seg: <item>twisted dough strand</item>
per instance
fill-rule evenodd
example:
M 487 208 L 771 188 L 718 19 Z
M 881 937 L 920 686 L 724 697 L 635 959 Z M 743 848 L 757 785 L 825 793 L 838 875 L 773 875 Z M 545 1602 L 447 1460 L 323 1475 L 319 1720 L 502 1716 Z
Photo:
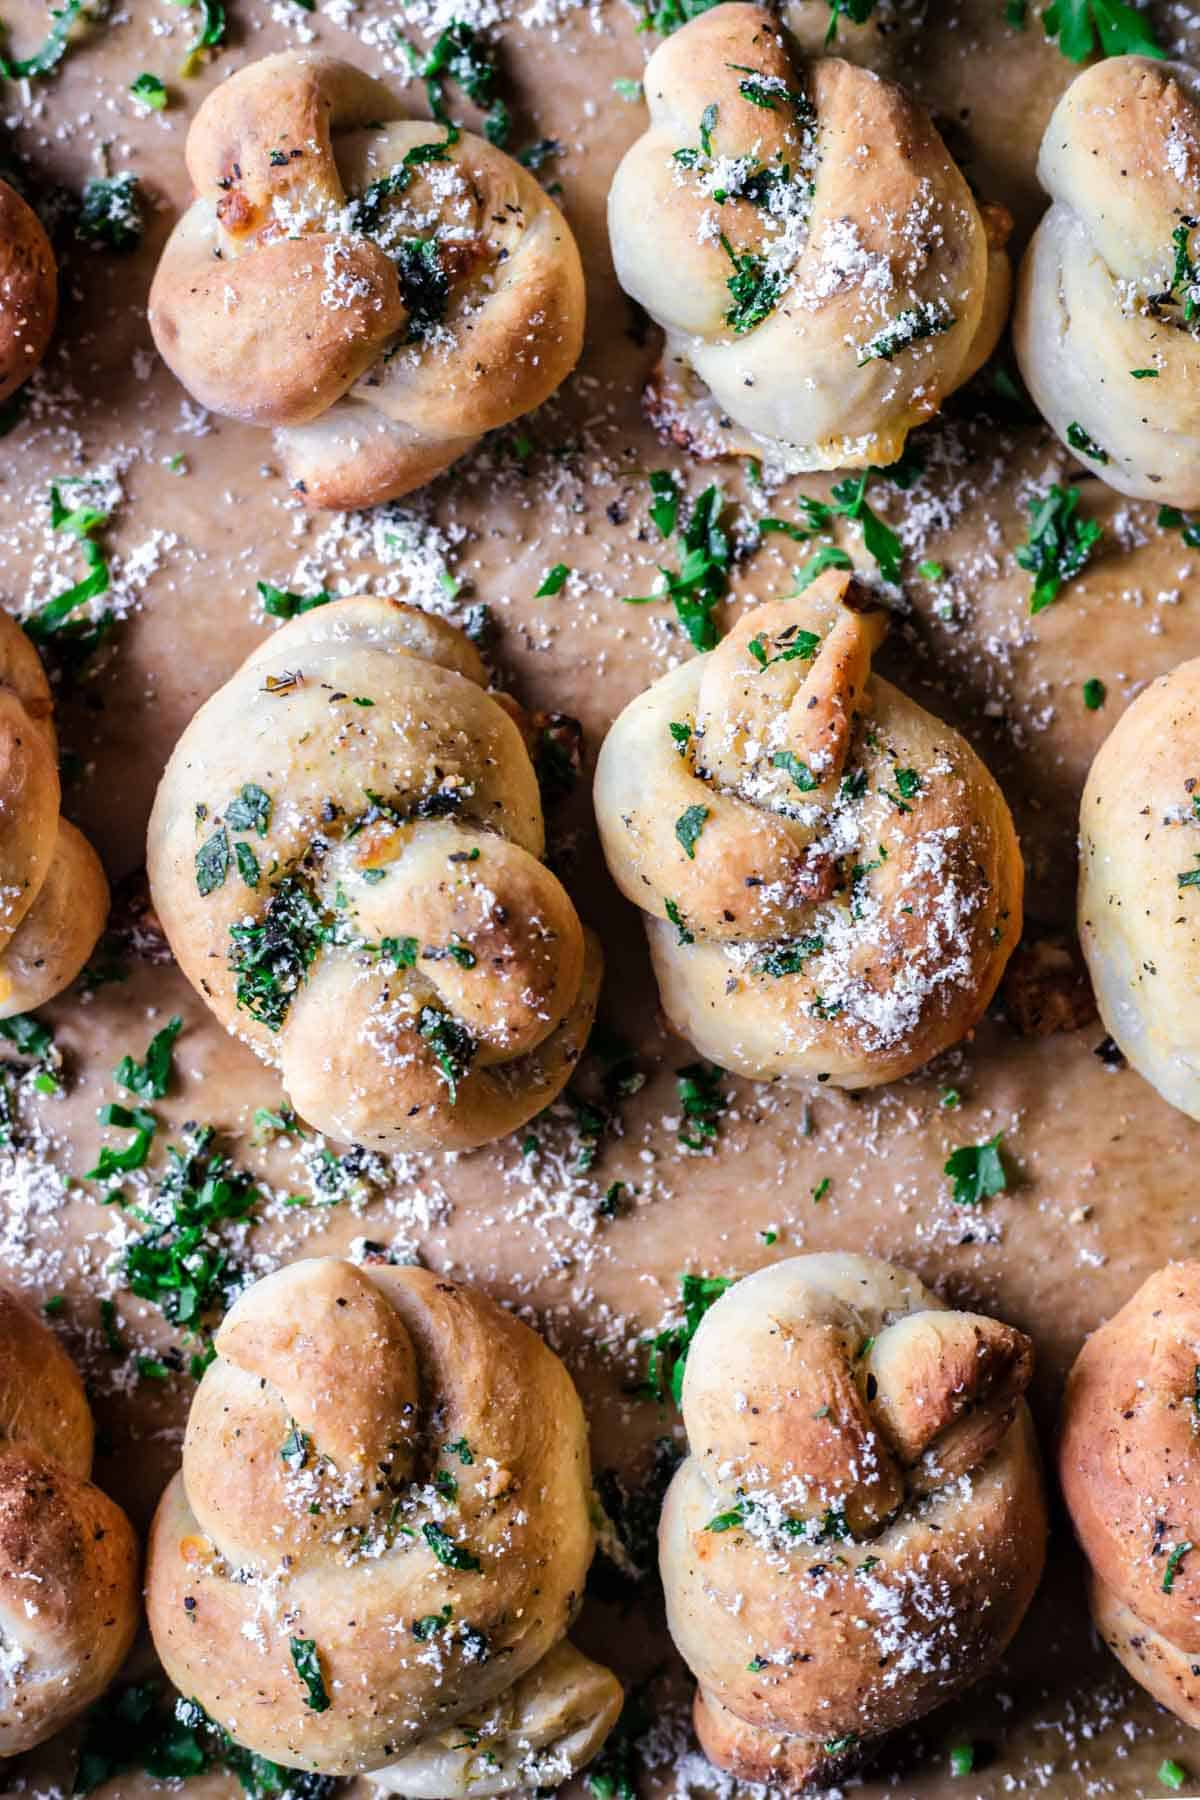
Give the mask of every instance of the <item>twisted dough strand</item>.
M 660 1558 L 672 1637 L 697 1678 L 696 1726 L 709 1757 L 738 1777 L 793 1791 L 856 1760 L 867 1740 L 917 1718 L 986 1671 L 1014 1633 L 1040 1578 L 1047 1528 L 1032 1430 L 1022 1398 L 1033 1366 L 1028 1339 L 985 1316 L 950 1311 L 908 1271 L 866 1256 L 814 1255 L 784 1261 L 734 1285 L 707 1314 L 689 1351 L 681 1398 L 690 1451 L 668 1490 L 660 1530 Z
M 290 1765 L 338 1775 L 379 1769 L 383 1791 L 452 1798 L 538 1784 L 566 1757 L 573 1771 L 594 1753 L 620 1710 L 619 1684 L 565 1643 L 593 1551 L 586 1427 L 567 1371 L 532 1332 L 479 1294 L 419 1269 L 318 1260 L 294 1262 L 240 1298 L 215 1338 L 218 1357 L 196 1391 L 180 1471 L 164 1495 L 151 1533 L 146 1601 L 156 1646 L 171 1679 L 248 1747 Z M 306 1668 L 320 1672 L 317 1706 L 296 1662 L 296 1644 L 311 1646 Z
M 94 1429 L 79 1374 L 54 1336 L 12 1291 L 0 1287 L 0 1706 L 0 1756 L 16 1755 L 47 1739 L 93 1702 L 113 1680 L 132 1643 L 139 1615 L 137 1544 L 125 1514 L 90 1481 Z
M 664 1008 L 678 1031 L 721 1066 L 757 1077 L 822 1075 L 851 1088 L 886 1081 L 915 1068 L 970 1029 L 988 1004 L 1020 932 L 1023 871 L 1011 817 L 996 783 L 962 738 L 870 672 L 887 619 L 850 576 L 832 570 L 799 594 L 743 613 L 718 648 L 661 678 L 621 714 L 600 750 L 594 798 L 605 856 L 619 887 L 643 910 Z M 699 824 L 690 844 L 682 823 Z
M 302 615 L 261 645 L 188 725 L 163 776 L 150 823 L 148 866 L 157 911 L 180 964 L 224 1023 L 279 1068 L 300 1115 L 338 1138 L 385 1147 L 473 1147 L 517 1128 L 565 1086 L 591 1026 L 600 978 L 600 952 L 559 882 L 543 864 L 544 828 L 536 776 L 513 708 L 489 694 L 479 654 L 459 630 L 395 601 L 357 596 Z M 205 858 L 213 855 L 222 878 L 210 887 Z
M 548 398 L 574 366 L 583 343 L 584 291 L 579 253 L 563 217 L 532 176 L 511 158 L 478 137 L 407 119 L 386 85 L 329 56 L 286 51 L 253 64 L 223 82 L 203 103 L 189 131 L 187 159 L 197 196 L 167 243 L 150 292 L 150 323 L 159 351 L 187 389 L 214 411 L 276 429 L 287 473 L 311 505 L 361 507 L 408 492 L 451 465 L 487 431 L 510 422 Z M 433 318 L 422 314 L 421 290 L 436 300 Z

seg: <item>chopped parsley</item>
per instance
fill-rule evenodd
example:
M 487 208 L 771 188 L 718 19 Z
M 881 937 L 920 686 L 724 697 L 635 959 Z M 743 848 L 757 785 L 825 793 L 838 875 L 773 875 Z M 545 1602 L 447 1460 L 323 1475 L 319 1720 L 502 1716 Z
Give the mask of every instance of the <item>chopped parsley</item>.
M 678 1133 L 680 1145 L 695 1151 L 701 1150 L 718 1137 L 718 1121 L 729 1102 L 721 1087 L 722 1070 L 696 1061 L 677 1072 L 677 1089 L 685 1120 Z
M 289 1648 L 294 1669 L 306 1689 L 306 1706 L 317 1714 L 328 1710 L 331 1704 L 325 1684 L 315 1640 L 290 1636 Z
M 923 302 L 916 306 L 905 309 L 873 335 L 856 353 L 859 368 L 874 360 L 891 361 L 901 351 L 919 342 L 949 331 L 956 322 L 955 317 L 942 303 Z
M 852 560 L 846 552 L 836 545 L 825 545 L 805 564 L 796 573 L 796 586 L 793 591 L 797 594 L 803 591 L 828 568 L 835 568 L 849 571 L 854 567 Z
M 836 37 L 839 18 L 843 17 L 853 24 L 864 24 L 869 20 L 875 10 L 876 0 L 828 0 L 830 16 L 824 41 L 826 48 Z
M 1158 512 L 1156 522 L 1161 529 L 1176 529 L 1180 531 L 1184 544 L 1192 548 L 1200 548 L 1200 522 L 1190 520 L 1177 508 L 1162 505 Z
M 241 1747 L 193 1701 L 174 1696 L 156 1681 L 128 1686 L 96 1703 L 86 1715 L 74 1790 L 77 1795 L 87 1794 L 124 1771 L 140 1767 L 157 1780 L 179 1780 L 222 1768 L 236 1776 L 249 1800 L 328 1800 L 336 1785 L 333 1779 L 286 1768 Z
M 250 1177 L 233 1169 L 228 1159 L 212 1149 L 215 1133 L 211 1126 L 191 1126 L 184 1133 L 184 1149 L 167 1146 L 168 1165 L 159 1180 L 156 1197 L 147 1209 L 129 1209 L 144 1227 L 142 1234 L 124 1247 L 122 1271 L 133 1294 L 154 1302 L 172 1324 L 192 1327 L 206 1313 L 224 1305 L 236 1277 L 217 1229 L 227 1223 L 242 1225 L 252 1218 L 261 1196 Z
M 445 106 L 444 83 L 447 78 L 457 84 L 475 104 L 485 111 L 484 132 L 489 142 L 503 148 L 511 135 L 511 118 L 507 104 L 496 94 L 499 72 L 494 51 L 484 43 L 475 28 L 463 20 L 454 19 L 437 37 L 420 69 L 433 117 L 443 125 L 451 122 Z
M 239 841 L 234 846 L 235 859 L 240 877 L 248 888 L 255 889 L 259 884 L 261 873 L 260 866 L 252 849 L 245 842 Z
M 168 102 L 167 90 L 160 78 L 150 72 L 141 72 L 130 85 L 130 93 L 144 105 L 156 111 L 164 110 Z
M 790 751 L 777 751 L 771 757 L 771 766 L 785 770 L 794 786 L 800 791 L 805 793 L 813 791 L 819 784 L 810 767 Z
M 810 957 L 821 953 L 824 949 L 824 940 L 819 934 L 789 941 L 770 950 L 754 966 L 756 972 L 776 977 L 780 977 L 800 972 Z
M 726 279 L 731 303 L 724 316 L 725 323 L 739 336 L 749 333 L 772 312 L 784 288 L 786 275 L 782 268 L 772 269 L 764 257 L 753 251 L 736 252 L 725 234 L 721 232 L 719 242 L 732 266 L 732 274 Z
M 764 671 L 777 664 L 797 660 L 812 660 L 820 647 L 820 635 L 802 629 L 795 625 L 790 625 L 773 640 L 766 638 L 761 632 L 752 638 L 747 645 L 749 653 Z M 773 648 L 776 654 L 769 654 Z
M 643 0 L 643 17 L 638 27 L 639 31 L 652 30 L 663 36 L 669 35 L 686 23 L 711 9 L 719 0 Z
M 230 966 L 237 978 L 236 1003 L 273 1033 L 281 1028 L 295 993 L 303 983 L 321 946 L 329 940 L 331 929 L 305 879 L 291 874 L 278 882 L 258 924 L 235 922 L 230 925 Z
M 669 731 L 676 748 L 680 755 L 686 755 L 692 734 L 691 727 L 685 723 L 670 721 L 669 726 Z
M 256 832 L 259 837 L 266 836 L 271 820 L 273 803 L 269 794 L 260 786 L 254 783 L 247 783 L 242 786 L 238 794 L 225 809 L 225 824 L 232 830 Z
M 826 1755 L 833 1756 L 841 1756 L 856 1746 L 859 1740 L 859 1733 L 851 1732 L 832 1740 L 824 1741 L 823 1748 Z
M 1182 1790 L 1187 1780 L 1187 1773 L 1181 1765 L 1172 1759 L 1164 1759 L 1158 1768 L 1156 1779 L 1166 1787 L 1177 1792 Z
M 1110 460 L 1108 452 L 1093 439 L 1077 421 L 1071 421 L 1066 428 L 1067 443 L 1071 448 L 1097 462 L 1106 465 Z
M 452 1606 L 445 1604 L 438 1613 L 425 1615 L 412 1621 L 410 1628 L 413 1637 L 421 1642 L 427 1642 L 451 1623 L 453 1616 Z
M 637 1392 L 664 1405 L 669 1398 L 680 1404 L 684 1370 L 691 1344 L 702 1320 L 709 1309 L 733 1283 L 733 1277 L 685 1275 L 680 1276 L 680 1295 L 684 1317 L 682 1324 L 658 1333 L 650 1341 L 645 1375 Z
M 385 175 L 372 182 L 359 197 L 351 202 L 350 211 L 354 229 L 367 236 L 377 231 L 382 223 L 384 206 L 387 201 L 404 193 L 413 181 L 416 171 L 427 163 L 449 161 L 448 150 L 459 141 L 460 133 L 454 125 L 447 122 L 445 139 L 412 146 L 404 155 L 400 162 Z
M 124 1056 L 114 1072 L 116 1083 L 145 1100 L 162 1099 L 167 1093 L 171 1075 L 173 1047 L 183 1027 L 183 1020 L 177 1014 L 150 1040 L 144 1061 L 140 1063 L 128 1055 Z
M 950 1773 L 953 1777 L 961 1778 L 973 1773 L 975 1764 L 975 1747 L 970 1743 L 963 1743 L 951 1747 L 949 1754 Z
M 281 589 L 263 581 L 257 581 L 256 586 L 263 603 L 264 611 L 270 616 L 286 620 L 330 603 L 334 597 L 330 592 L 322 590 L 313 595 L 302 595 Z
M 448 1091 L 451 1104 L 456 1104 L 458 1085 L 468 1074 L 478 1046 L 466 1027 L 451 1015 L 433 1006 L 427 1005 L 421 1008 L 417 1023 L 418 1033 L 430 1047 L 436 1064 Z
M 650 517 L 663 538 L 669 538 L 675 531 L 678 517 L 679 491 L 675 475 L 665 471 L 653 471 L 648 477 L 653 499 L 649 509 Z
M 436 238 L 404 237 L 395 246 L 394 257 L 402 299 L 408 314 L 407 328 L 403 342 L 407 344 L 419 343 L 444 320 L 449 300 L 449 276 L 442 262 Z
M 1134 380 L 1155 379 L 1159 377 L 1160 371 L 1156 368 L 1141 368 L 1128 371 Z
M 226 29 L 226 13 L 222 0 L 198 0 L 200 15 L 200 31 L 190 48 L 180 71 L 184 77 L 191 77 L 198 73 L 205 59 L 205 52 L 224 44 Z
M 69 668 L 77 667 L 102 644 L 112 627 L 115 615 L 107 608 L 97 620 L 74 618 L 80 607 L 107 592 L 111 581 L 104 553 L 95 541 L 95 533 L 108 523 L 108 515 L 86 504 L 68 508 L 59 492 L 64 483 L 51 483 L 50 496 L 51 528 L 77 537 L 88 570 L 81 580 L 46 603 L 21 623 L 26 633 L 43 651 L 51 641 Z
M 908 802 L 915 798 L 921 789 L 921 778 L 916 770 L 909 768 L 895 770 L 896 792 L 885 791 L 886 795 L 898 812 L 905 814 L 911 813 L 912 809 Z
M 98 1119 L 102 1125 L 132 1132 L 132 1136 L 125 1147 L 101 1146 L 95 1167 L 87 1171 L 86 1178 L 110 1182 L 145 1166 L 157 1127 L 157 1121 L 153 1114 L 141 1108 L 130 1109 L 118 1103 L 107 1103 L 98 1110 Z
M 1093 519 L 1082 519 L 1076 514 L 1080 497 L 1078 487 L 1063 488 L 1054 483 L 1045 495 L 1034 497 L 1029 503 L 1030 525 L 1026 542 L 1016 548 L 1015 557 L 1018 565 L 1034 577 L 1030 598 L 1030 614 L 1038 614 L 1056 600 L 1063 586 L 1081 572 L 1104 534 L 1101 524 Z
M 224 825 L 220 825 L 201 845 L 195 855 L 195 876 L 197 889 L 201 897 L 207 897 L 223 885 L 228 874 L 230 853 L 228 837 Z
M 1104 706 L 1107 692 L 1105 683 L 1097 677 L 1089 677 L 1082 685 L 1082 694 L 1085 708 L 1090 711 L 1098 711 Z
M 1184 1541 L 1172 1547 L 1165 1567 L 1161 1585 L 1162 1592 L 1169 1595 L 1173 1592 L 1177 1574 L 1182 1561 L 1195 1548 L 1191 1542 Z
M 697 804 L 688 807 L 675 821 L 675 835 L 689 860 L 695 860 L 695 846 L 710 815 L 708 807 Z
M 639 605 L 668 597 L 693 646 L 700 651 L 710 651 L 719 640 L 713 612 L 727 592 L 730 557 L 729 539 L 720 522 L 724 502 L 721 488 L 714 483 L 697 497 L 680 538 L 680 567 L 677 573 L 660 566 L 661 589 L 652 595 L 627 597 L 625 603 Z M 664 488 L 652 486 L 656 496 L 656 525 L 668 518 L 674 524 L 675 512 L 666 513 L 667 497 Z
M 973 1206 L 1007 1189 L 1007 1175 L 1000 1149 L 1002 1133 L 997 1133 L 994 1137 L 979 1145 L 961 1146 L 953 1151 L 944 1165 L 944 1173 L 950 1177 L 953 1185 L 952 1197 L 955 1204 Z
M 681 946 L 693 944 L 695 940 L 694 935 L 687 927 L 676 902 L 667 896 L 664 900 L 664 908 L 668 921 L 676 927 L 678 933 L 677 944 Z
M 1056 40 L 1061 53 L 1073 63 L 1083 63 L 1098 49 L 1103 57 L 1131 54 L 1162 58 L 1165 54 L 1158 44 L 1146 17 L 1124 0 L 1056 0 L 1041 16 L 1046 36 Z
M 6 59 L 0 52 L 0 77 L 9 80 L 31 79 L 49 73 L 62 59 L 66 53 L 72 28 L 83 13 L 83 0 L 66 0 L 62 8 L 50 10 L 51 26 L 41 46 L 25 59 Z
M 81 241 L 99 244 L 119 254 L 131 252 L 140 244 L 145 229 L 139 184 L 133 173 L 127 172 L 115 177 L 100 177 L 89 181 L 84 188 L 79 212 L 75 225 L 75 234 Z
M 423 1525 L 422 1534 L 427 1544 L 439 1562 L 458 1571 L 471 1572 L 480 1571 L 482 1566 L 479 1559 L 465 1546 L 452 1539 L 438 1523 L 430 1521 Z
M 558 594 L 563 588 L 571 572 L 566 564 L 559 562 L 548 569 L 535 593 L 535 598 L 550 597 Z

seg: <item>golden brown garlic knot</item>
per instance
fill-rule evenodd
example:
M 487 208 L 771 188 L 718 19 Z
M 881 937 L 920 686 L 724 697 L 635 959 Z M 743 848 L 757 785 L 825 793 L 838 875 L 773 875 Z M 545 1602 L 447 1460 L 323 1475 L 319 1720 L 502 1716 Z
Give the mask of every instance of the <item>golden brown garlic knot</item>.
M 832 1254 L 792 1258 L 734 1284 L 705 1316 L 689 1351 L 681 1398 L 690 1451 L 668 1490 L 660 1531 L 660 1558 L 672 1637 L 699 1681 L 694 1718 L 711 1760 L 737 1777 L 792 1791 L 837 1774 L 873 1738 L 919 1717 L 988 1670 L 1014 1634 L 1040 1578 L 1047 1525 L 1032 1429 L 1022 1397 L 1033 1366 L 1028 1339 L 989 1317 L 952 1311 L 903 1268 L 868 1257 Z

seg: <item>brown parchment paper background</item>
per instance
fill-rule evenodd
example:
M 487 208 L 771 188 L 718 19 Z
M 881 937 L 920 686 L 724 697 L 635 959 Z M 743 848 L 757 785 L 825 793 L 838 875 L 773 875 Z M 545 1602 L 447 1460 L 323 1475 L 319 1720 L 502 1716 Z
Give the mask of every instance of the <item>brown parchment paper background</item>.
M 712 1155 L 679 1153 L 674 1075 L 691 1053 L 662 1026 L 637 920 L 603 875 L 584 783 L 554 827 L 568 882 L 609 959 L 603 1016 L 630 1039 L 648 1076 L 591 1176 L 529 1175 L 513 1142 L 447 1163 L 412 1164 L 361 1205 L 273 1211 L 244 1252 L 249 1268 L 370 1238 L 406 1246 L 519 1307 L 569 1360 L 590 1410 L 595 1464 L 640 1479 L 656 1436 L 678 1430 L 674 1417 L 628 1395 L 633 1344 L 668 1311 L 681 1269 L 742 1273 L 800 1249 L 860 1248 L 906 1262 L 950 1297 L 994 1311 L 1032 1333 L 1038 1351 L 1034 1406 L 1049 1448 L 1063 1375 L 1083 1337 L 1168 1257 L 1197 1254 L 1197 1127 L 1094 1054 L 1102 1027 L 1027 1039 L 998 1017 L 932 1072 L 862 1098 L 724 1083 L 733 1100 Z M 51 81 L 0 92 L 0 119 L 41 183 L 80 188 L 104 144 L 112 167 L 135 169 L 154 205 L 145 245 L 131 259 L 76 250 L 66 265 L 61 334 L 20 427 L 0 443 L 0 600 L 14 610 L 63 586 L 46 562 L 45 499 L 50 479 L 118 462 L 123 495 L 104 540 L 125 573 L 126 616 L 102 670 L 61 707 L 63 744 L 83 762 L 67 789 L 67 810 L 95 837 L 115 881 L 140 866 L 146 817 L 164 758 L 195 708 L 267 630 L 253 591 L 256 578 L 296 587 L 399 584 L 362 526 L 347 525 L 331 553 L 327 517 L 305 518 L 278 475 L 267 434 L 196 416 L 150 349 L 143 305 L 156 253 L 188 193 L 181 152 L 188 119 L 204 92 L 250 57 L 313 37 L 383 73 L 401 13 L 372 0 L 304 14 L 289 0 L 231 0 L 229 44 L 195 80 L 176 76 L 196 21 L 165 0 L 136 0 L 78 46 Z M 451 538 L 450 569 L 498 614 L 500 678 L 523 699 L 582 719 L 589 765 L 616 711 L 688 646 L 662 604 L 633 610 L 620 597 L 647 592 L 661 551 L 646 517 L 646 470 L 679 466 L 694 493 L 711 475 L 659 445 L 641 421 L 638 390 L 657 352 L 614 285 L 603 210 L 611 169 L 645 116 L 613 93 L 614 78 L 638 78 L 648 45 L 624 0 L 555 15 L 543 11 L 498 29 L 521 142 L 558 137 L 564 150 L 548 169 L 583 248 L 589 283 L 589 343 L 579 375 L 529 427 L 530 457 L 493 444 L 406 509 Z M 1106 522 L 1103 551 L 1057 605 L 1033 621 L 1011 550 L 1024 536 L 1023 493 L 1073 467 L 1040 427 L 980 415 L 977 400 L 925 435 L 933 473 L 909 496 L 877 495 L 921 555 L 946 565 L 948 587 L 913 579 L 883 666 L 972 737 L 1006 786 L 1029 858 L 1031 936 L 1070 925 L 1077 797 L 1091 754 L 1141 684 L 1200 648 L 1199 558 L 1082 470 L 1083 507 Z M 995 1678 L 888 1749 L 864 1795 L 1158 1794 L 1157 1765 L 1173 1755 L 1200 1781 L 1200 1743 L 1138 1693 L 1090 1639 L 1079 1563 L 1060 1513 L 1045 1584 L 1005 1666 Z M 844 52 L 905 81 L 931 106 L 980 192 L 1012 207 L 1020 243 L 1042 208 L 1033 166 L 1044 119 L 1072 72 L 1033 19 L 1023 34 L 1004 25 L 999 0 L 936 1 L 841 30 Z M 10 1167 L 0 1172 L 3 1266 L 35 1298 L 66 1294 L 62 1326 L 87 1371 L 106 1444 L 97 1472 L 143 1528 L 176 1457 L 191 1382 L 136 1383 L 104 1357 L 95 1297 L 114 1290 L 127 1339 L 141 1349 L 177 1341 L 156 1312 L 105 1281 L 115 1217 L 83 1186 L 63 1205 L 35 1205 Z M 67 1059 L 69 1093 L 39 1105 L 51 1161 L 78 1177 L 92 1164 L 114 1064 L 176 1011 L 186 1020 L 164 1122 L 212 1121 L 239 1158 L 287 1191 L 296 1180 L 282 1153 L 248 1144 L 252 1109 L 280 1101 L 277 1081 L 222 1033 L 173 968 L 134 962 L 129 980 L 46 1009 Z M 672 1661 L 652 1583 L 628 1609 L 590 1602 L 579 1635 L 634 1683 L 666 1670 L 654 1694 L 668 1719 Z M 1003 1130 L 1014 1181 L 977 1213 L 952 1207 L 941 1167 L 950 1148 Z M 803 552 L 777 538 L 737 564 L 736 601 L 778 592 Z M 71 1740 L 7 1772 L 6 1791 L 48 1792 L 71 1777 Z M 126 90 L 142 68 L 168 79 L 173 103 L 163 116 L 139 113 Z M 45 12 L 25 0 L 4 10 L 18 52 L 42 37 Z M 666 1759 L 641 1785 L 668 1794 L 696 1783 L 697 1765 Z M 616 1179 L 637 1191 L 630 1214 L 597 1223 L 594 1201 Z M 946 1747 L 968 1737 L 984 1748 L 979 1774 L 951 1781 Z M 806 43 L 818 43 L 827 9 L 808 0 L 789 16 Z M 563 560 L 575 573 L 556 599 L 532 598 L 547 565 Z M 1079 689 L 1089 675 L 1107 683 L 1106 707 L 1087 713 Z M 238 1791 L 215 1774 L 190 1784 L 196 1795 Z M 152 1793 L 155 1783 L 128 1777 L 105 1796 Z M 937 1103 L 948 1083 L 964 1095 L 955 1114 Z M 741 480 L 728 464 L 715 472 L 739 498 Z

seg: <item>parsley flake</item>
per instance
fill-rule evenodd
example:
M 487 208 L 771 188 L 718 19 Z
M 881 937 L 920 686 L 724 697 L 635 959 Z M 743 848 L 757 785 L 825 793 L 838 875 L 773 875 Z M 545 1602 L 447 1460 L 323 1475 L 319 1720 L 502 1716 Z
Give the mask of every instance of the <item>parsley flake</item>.
M 997 1133 L 993 1138 L 979 1145 L 962 1146 L 953 1151 L 944 1165 L 944 1173 L 951 1177 L 953 1188 L 952 1198 L 955 1204 L 973 1206 L 1007 1189 L 1007 1175 L 1000 1151 L 1002 1133 Z
M 292 1662 L 296 1673 L 306 1688 L 306 1706 L 315 1712 L 325 1712 L 331 1704 L 326 1688 L 315 1641 L 292 1636 L 288 1639 Z

